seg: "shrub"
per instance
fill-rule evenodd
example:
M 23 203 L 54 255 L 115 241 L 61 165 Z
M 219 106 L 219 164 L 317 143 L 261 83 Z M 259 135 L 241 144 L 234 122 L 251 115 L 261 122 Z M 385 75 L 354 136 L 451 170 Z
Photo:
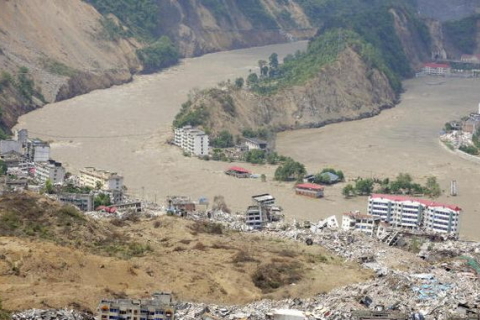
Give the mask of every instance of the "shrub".
M 281 287 L 285 285 L 289 285 L 302 279 L 302 273 L 303 269 L 300 263 L 296 262 L 277 261 L 271 263 L 259 266 L 252 276 L 252 280 L 256 287 L 260 288 L 264 292 L 270 292 Z

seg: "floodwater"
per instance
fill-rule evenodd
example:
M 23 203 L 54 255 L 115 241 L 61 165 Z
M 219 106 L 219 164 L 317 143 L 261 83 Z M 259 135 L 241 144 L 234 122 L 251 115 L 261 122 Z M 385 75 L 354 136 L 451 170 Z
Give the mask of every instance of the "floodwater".
M 242 165 L 256 173 L 268 175 L 266 184 L 254 179 L 237 179 L 226 176 L 223 172 L 230 164 L 184 157 L 180 149 L 167 144 L 166 140 L 172 136 L 171 122 L 191 90 L 213 86 L 220 81 L 248 75 L 249 70 L 256 68 L 258 59 L 266 59 L 274 51 L 281 56 L 306 47 L 306 42 L 293 43 L 211 54 L 203 57 L 183 60 L 180 65 L 158 74 L 136 77 L 132 83 L 104 90 L 100 90 L 62 102 L 51 104 L 20 118 L 17 128 L 28 128 L 31 136 L 42 138 L 52 143 L 52 158 L 63 162 L 72 173 L 85 166 L 94 166 L 123 174 L 130 193 L 163 204 L 167 195 L 187 195 L 193 198 L 206 197 L 212 200 L 215 195 L 223 195 L 232 211 L 242 211 L 251 203 L 251 195 L 268 192 L 273 194 L 289 218 L 316 220 L 352 210 L 366 211 L 367 198 L 344 200 L 341 195 L 342 184 L 327 188 L 325 199 L 316 200 L 294 195 L 293 185 L 272 181 L 274 166 Z M 421 181 L 431 174 L 437 176 L 445 193 L 439 200 L 461 206 L 464 210 L 462 236 L 479 241 L 480 211 L 480 165 L 460 158 L 444 149 L 438 142 L 438 134 L 445 122 L 475 111 L 480 97 L 477 80 L 454 79 L 443 82 L 429 78 L 420 78 L 405 82 L 406 91 L 399 106 L 373 118 L 331 125 L 323 128 L 280 133 L 276 147 L 281 154 L 288 155 L 306 164 L 308 171 L 314 172 L 326 166 L 342 169 L 349 180 L 359 176 L 392 177 L 401 172 L 408 172 Z M 451 179 L 457 180 L 459 191 L 457 198 L 447 196 Z

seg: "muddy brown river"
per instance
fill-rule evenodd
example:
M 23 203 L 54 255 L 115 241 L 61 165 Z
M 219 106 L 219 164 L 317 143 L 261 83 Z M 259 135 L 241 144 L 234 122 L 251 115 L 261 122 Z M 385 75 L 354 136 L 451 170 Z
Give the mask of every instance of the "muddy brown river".
M 192 89 L 210 87 L 221 81 L 247 75 L 250 69 L 255 69 L 258 59 L 266 59 L 274 51 L 281 56 L 306 47 L 306 42 L 293 43 L 211 54 L 198 58 L 186 59 L 178 66 L 154 75 L 136 77 L 132 83 L 104 90 L 100 90 L 62 102 L 50 104 L 20 118 L 17 128 L 27 128 L 32 135 L 52 142 L 52 158 L 64 163 L 71 172 L 86 166 L 94 166 L 117 172 L 125 176 L 125 182 L 132 194 L 163 204 L 167 195 L 187 195 L 193 198 L 206 197 L 212 200 L 215 195 L 223 195 L 232 210 L 241 212 L 250 204 L 252 195 L 267 192 L 273 193 L 288 218 L 308 219 L 313 221 L 352 210 L 366 211 L 367 198 L 345 200 L 341 195 L 342 184 L 327 188 L 325 199 L 315 200 L 294 195 L 293 185 L 272 181 L 274 166 L 241 165 L 268 176 L 266 184 L 254 179 L 241 180 L 228 177 L 223 172 L 230 164 L 184 157 L 180 149 L 167 145 L 166 140 L 172 133 L 171 122 Z M 277 151 L 305 163 L 310 173 L 327 166 L 342 169 L 349 180 L 358 177 L 394 177 L 401 172 L 409 173 L 422 183 L 429 174 L 437 177 L 445 194 L 437 200 L 458 205 L 464 209 L 460 236 L 480 241 L 480 164 L 465 160 L 450 152 L 439 144 L 438 135 L 444 123 L 477 110 L 480 99 L 479 80 L 420 78 L 404 82 L 406 90 L 399 105 L 373 118 L 331 125 L 323 128 L 280 133 L 277 142 Z M 457 197 L 449 197 L 449 186 L 452 179 L 457 181 L 459 192 Z

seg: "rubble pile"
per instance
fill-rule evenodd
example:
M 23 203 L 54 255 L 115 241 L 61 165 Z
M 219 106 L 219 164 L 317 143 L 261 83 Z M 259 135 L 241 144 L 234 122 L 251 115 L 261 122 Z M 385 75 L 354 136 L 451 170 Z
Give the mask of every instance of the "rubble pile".
M 74 320 L 93 320 L 95 319 L 93 315 L 72 310 L 62 309 L 55 310 L 55 309 L 46 310 L 34 309 L 26 310 L 12 315 L 12 320 Z

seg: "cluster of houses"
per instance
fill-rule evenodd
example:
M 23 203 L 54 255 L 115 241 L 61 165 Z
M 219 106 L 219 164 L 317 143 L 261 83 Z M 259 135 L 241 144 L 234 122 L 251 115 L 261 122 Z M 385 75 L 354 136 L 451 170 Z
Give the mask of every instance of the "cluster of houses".
M 461 210 L 458 206 L 450 205 L 417 198 L 396 195 L 374 194 L 369 197 L 367 214 L 362 214 L 358 212 L 345 213 L 342 218 L 342 229 L 347 230 L 357 230 L 365 233 L 371 236 L 375 235 L 380 238 L 384 237 L 389 230 L 398 229 L 414 231 L 422 231 L 430 233 L 444 234 L 457 237 L 459 233 L 459 225 Z
M 459 60 L 455 61 L 457 64 L 455 68 L 449 63 L 441 62 L 430 62 L 423 64 L 422 71 L 417 75 L 425 75 L 442 76 L 446 77 L 449 76 L 476 77 L 480 76 L 480 54 L 473 55 L 463 54 Z M 462 67 L 462 65 L 469 65 L 469 67 Z
M 17 130 L 12 139 L 0 141 L 0 157 L 6 168 L 5 182 L 3 190 L 7 192 L 24 190 L 39 191 L 50 181 L 53 187 L 58 190 L 56 196 L 59 201 L 73 205 L 84 211 L 94 211 L 94 198 L 99 192 L 109 196 L 112 204 L 121 204 L 124 200 L 124 190 L 123 177 L 116 173 L 89 167 L 81 169 L 78 176 L 68 175 L 64 166 L 50 157 L 50 143 L 35 138 L 30 140 L 27 129 Z M 63 192 L 63 187 L 68 184 L 80 188 L 93 190 L 90 192 Z

